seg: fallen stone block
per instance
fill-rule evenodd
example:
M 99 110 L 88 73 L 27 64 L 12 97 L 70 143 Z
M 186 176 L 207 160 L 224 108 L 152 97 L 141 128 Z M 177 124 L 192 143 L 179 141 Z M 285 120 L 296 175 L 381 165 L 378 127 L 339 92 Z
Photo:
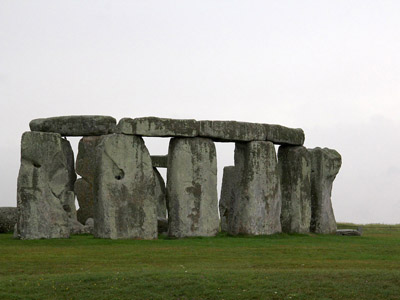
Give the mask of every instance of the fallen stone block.
M 275 144 L 286 145 L 296 145 L 300 146 L 304 144 L 305 136 L 303 130 L 298 128 L 297 129 L 285 127 L 280 125 L 268 124 L 264 124 L 265 132 L 267 141 L 271 141 Z
M 270 142 L 250 142 L 246 143 L 236 143 L 235 152 L 235 171 L 238 179 L 235 190 L 234 200 L 228 216 L 228 233 L 234 235 L 242 234 L 249 235 L 267 235 L 281 232 L 280 214 L 281 212 L 281 195 L 276 155 L 274 145 Z
M 60 135 L 55 133 L 33 132 L 25 132 L 22 137 L 21 146 L 21 164 L 18 178 L 17 197 L 18 217 L 17 236 L 22 239 L 59 238 L 68 238 L 69 234 L 68 219 L 71 214 L 71 197 L 73 197 L 73 192 L 69 190 L 72 185 L 70 172 L 71 168 L 68 164 L 69 160 L 64 153 L 70 153 L 71 149 L 63 149 L 66 147 L 70 148 L 70 144 L 62 139 Z
M 351 229 L 337 229 L 336 233 L 337 235 L 346 236 L 361 236 L 362 234 L 359 230 Z
M 305 147 L 299 146 L 280 146 L 278 153 L 278 163 L 280 178 L 282 199 L 281 222 L 283 232 L 290 233 L 306 233 L 310 232 L 311 211 L 311 161 L 309 152 Z
M 337 228 L 331 201 L 331 194 L 333 182 L 340 169 L 342 163 L 340 154 L 334 150 L 326 148 L 322 149 L 318 147 L 313 149 L 309 149 L 311 160 L 311 199 L 312 203 L 311 205 L 312 209 L 311 220 L 311 231 L 317 233 L 328 234 L 332 234 L 336 233 Z
M 170 140 L 169 151 L 169 156 L 167 174 L 167 195 L 169 227 L 169 236 L 177 238 L 199 236 L 212 236 L 216 235 L 219 229 L 217 184 L 217 170 L 216 151 L 214 143 L 210 139 L 200 138 L 175 138 Z
M 16 207 L 0 207 L 0 233 L 7 233 L 13 231 L 14 227 L 17 222 L 18 218 L 18 212 Z
M 123 239 L 157 239 L 157 208 L 155 196 L 155 180 L 150 155 L 141 137 L 119 134 L 103 136 L 98 146 L 96 175 L 94 181 L 94 236 L 100 238 Z
M 152 162 L 153 167 L 167 168 L 168 162 L 168 155 L 153 155 L 155 156 L 151 156 Z
M 134 119 L 128 118 L 124 118 L 120 120 L 117 126 L 117 132 L 130 135 L 148 136 L 159 137 L 194 137 L 198 135 L 198 124 L 196 120 L 188 119 L 174 119 L 151 117 L 143 117 Z
M 63 136 L 95 136 L 108 134 L 114 132 L 116 121 L 113 117 L 107 116 L 85 115 L 78 115 L 74 116 L 63 116 L 47 118 L 34 119 L 29 124 L 31 131 L 47 132 L 58 133 Z
M 215 141 L 225 142 L 248 141 L 266 141 L 266 135 L 264 125 L 262 124 L 244 122 L 230 121 L 215 121 L 205 120 L 203 121 L 199 121 L 200 126 L 200 130 L 199 134 L 201 137 L 205 137 L 213 139 Z

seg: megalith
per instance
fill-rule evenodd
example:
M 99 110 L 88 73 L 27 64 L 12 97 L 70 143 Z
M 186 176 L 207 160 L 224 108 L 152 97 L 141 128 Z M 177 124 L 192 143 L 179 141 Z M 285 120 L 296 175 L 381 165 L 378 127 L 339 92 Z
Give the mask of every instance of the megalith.
M 164 180 L 161 175 L 157 169 L 158 168 L 153 168 L 154 175 L 155 179 L 155 195 L 157 206 L 157 219 L 160 220 L 166 220 L 167 216 L 166 194 L 166 186 Z
M 288 233 L 306 233 L 310 232 L 311 211 L 311 163 L 310 154 L 306 148 L 302 146 L 280 146 L 278 153 L 278 163 L 280 179 L 282 199 L 281 220 L 282 231 Z
M 237 177 L 237 181 L 233 198 L 234 200 L 228 216 L 228 233 L 234 235 L 240 234 L 253 235 L 266 235 L 281 232 L 280 216 L 281 210 L 281 196 L 276 154 L 273 143 L 269 142 L 260 142 L 256 142 L 240 143 L 236 143 L 235 150 L 235 172 Z
M 97 166 L 94 181 L 94 236 L 100 238 L 123 239 L 157 239 L 157 208 L 155 196 L 155 181 L 151 159 L 148 151 L 141 137 L 118 134 L 101 136 L 101 140 L 96 148 L 97 153 L 96 160 Z
M 69 238 L 69 233 L 68 220 L 73 214 L 75 208 L 73 204 L 74 195 L 71 189 L 74 183 L 75 176 L 73 171 L 73 155 L 71 147 L 68 141 L 62 139 L 60 135 L 55 133 L 33 132 L 26 132 L 22 135 L 21 146 L 21 164 L 18 177 L 17 194 L 18 219 L 17 226 L 17 236 L 22 239 L 59 238 Z
M 234 166 L 228 166 L 223 168 L 223 176 L 221 190 L 221 194 L 219 204 L 220 224 L 222 232 L 228 232 L 228 223 L 229 211 L 232 207 L 232 204 L 234 200 L 234 193 L 236 188 L 236 184 L 235 180 L 237 176 L 236 175 Z
M 338 152 L 332 149 L 324 148 L 323 149 L 319 148 L 309 149 L 311 160 L 311 206 L 312 210 L 311 217 L 311 231 L 317 233 L 328 234 L 335 233 L 337 228 L 331 201 L 331 194 L 333 182 L 340 169 L 342 161 L 341 156 Z
M 7 233 L 13 231 L 14 227 L 17 222 L 18 218 L 18 212 L 16 207 L 0 207 L 0 233 Z
M 170 142 L 168 155 L 167 182 L 167 200 L 168 206 L 169 236 L 178 238 L 196 236 L 212 236 L 216 235 L 219 229 L 217 185 L 217 168 L 216 151 L 215 146 L 211 139 L 203 138 L 173 138 Z
M 100 136 L 87 136 L 89 137 L 84 137 L 79 141 L 77 158 L 76 163 L 76 171 L 81 177 L 75 183 L 74 190 L 79 204 L 79 208 L 77 212 L 77 218 L 80 223 L 85 224 L 86 220 L 94 217 L 93 209 L 94 205 L 93 184 L 97 166 L 96 159 L 96 148 L 101 138 Z

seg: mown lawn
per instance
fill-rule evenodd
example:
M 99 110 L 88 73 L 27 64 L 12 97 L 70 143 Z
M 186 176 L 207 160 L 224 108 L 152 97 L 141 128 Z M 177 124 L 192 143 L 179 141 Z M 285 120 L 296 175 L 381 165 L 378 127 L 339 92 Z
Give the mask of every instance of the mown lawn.
M 222 234 L 214 238 L 201 238 L 174 240 L 163 238 L 154 241 L 134 240 L 109 240 L 95 239 L 91 236 L 74 236 L 68 240 L 47 240 L 27 241 L 13 240 L 11 234 L 0 234 L 0 299 L 279 299 L 400 299 L 400 226 L 365 226 L 363 237 L 351 237 L 312 235 L 291 235 L 283 234 L 259 237 L 229 237 Z

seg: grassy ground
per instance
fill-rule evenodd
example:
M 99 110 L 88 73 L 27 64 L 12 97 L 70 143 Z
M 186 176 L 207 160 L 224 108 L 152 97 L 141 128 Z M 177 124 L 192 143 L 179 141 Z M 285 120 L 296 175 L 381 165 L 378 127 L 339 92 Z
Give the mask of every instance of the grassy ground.
M 68 240 L 48 240 L 26 241 L 13 240 L 10 234 L 0 234 L 0 299 L 194 299 L 400 299 L 400 226 L 375 226 L 364 226 L 364 235 L 360 237 L 351 237 L 312 235 L 291 235 L 283 234 L 265 237 L 230 237 L 222 235 L 214 238 L 204 238 L 173 240 L 162 238 L 154 241 L 122 240 L 115 241 L 95 239 L 91 236 L 74 236 Z M 341 227 L 352 228 L 349 224 Z

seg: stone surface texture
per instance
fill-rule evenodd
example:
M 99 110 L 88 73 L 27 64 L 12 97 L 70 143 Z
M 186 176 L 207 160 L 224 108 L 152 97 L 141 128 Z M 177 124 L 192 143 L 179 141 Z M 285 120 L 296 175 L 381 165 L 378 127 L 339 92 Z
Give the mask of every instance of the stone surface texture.
M 141 137 L 119 134 L 103 136 L 97 148 L 97 171 L 94 180 L 94 237 L 117 239 L 157 239 L 157 208 L 155 196 L 155 179 L 151 159 L 148 151 Z
M 10 232 L 14 230 L 14 227 L 17 222 L 18 218 L 18 212 L 16 207 L 0 207 L 0 233 L 5 233 Z
M 68 141 L 63 140 L 59 134 L 54 133 L 32 132 L 25 132 L 22 137 L 21 144 L 21 164 L 18 178 L 17 193 L 18 221 L 17 232 L 17 236 L 22 239 L 59 238 L 69 238 L 68 218 L 71 216 L 71 212 L 74 208 L 70 207 L 73 197 L 73 193 L 70 189 L 73 184 L 71 173 L 70 159 L 66 153 L 71 153 L 70 145 Z
M 63 136 L 94 136 L 108 134 L 114 132 L 116 124 L 116 120 L 112 117 L 108 116 L 84 115 L 76 115 L 74 116 L 65 116 L 46 118 L 34 119 L 29 124 L 31 131 L 35 131 L 59 133 Z
M 152 156 L 151 156 L 153 167 L 162 168 L 167 168 L 168 162 L 168 155 L 154 155 Z
M 235 166 L 228 166 L 223 168 L 223 176 L 221 190 L 221 194 L 219 204 L 220 221 L 221 231 L 226 232 L 228 231 L 228 227 L 229 221 L 228 222 L 229 211 L 233 204 L 236 186 L 237 183 L 235 179 L 236 179 Z
M 219 229 L 217 185 L 217 168 L 216 151 L 214 143 L 210 139 L 200 138 L 175 138 L 170 140 L 168 165 L 167 174 L 167 193 L 169 228 L 169 236 L 178 238 L 196 236 L 212 236 L 216 235 Z
M 312 202 L 311 231 L 316 233 L 329 234 L 335 234 L 337 228 L 331 201 L 331 194 L 333 182 L 340 169 L 342 161 L 339 153 L 334 150 L 326 148 L 315 148 L 309 150 L 311 158 L 311 198 Z
M 199 121 L 200 126 L 200 130 L 199 135 L 203 137 L 211 138 L 216 141 L 224 141 L 228 142 L 241 141 L 265 141 L 266 137 L 265 128 L 263 124 L 251 123 L 246 122 L 228 121 L 213 121 L 205 120 L 203 121 Z
M 97 166 L 96 159 L 96 147 L 102 138 L 98 136 L 91 136 L 89 137 L 83 137 L 80 141 L 78 147 L 78 151 L 76 163 L 76 172 L 83 178 L 79 178 L 75 183 L 74 190 L 79 204 L 79 208 L 77 212 L 77 218 L 80 223 L 84 224 L 88 218 L 93 218 L 94 215 L 93 210 L 94 205 L 93 184 Z
M 155 180 L 155 195 L 157 206 L 157 218 L 159 219 L 166 220 L 167 216 L 166 194 L 166 186 L 164 180 L 161 175 L 156 168 L 153 168 Z
M 238 177 L 232 207 L 229 211 L 228 220 L 228 233 L 234 235 L 240 234 L 253 235 L 266 235 L 281 232 L 280 216 L 281 210 L 281 196 L 277 160 L 274 145 L 270 142 L 250 142 L 246 143 L 236 143 L 235 152 L 235 171 Z
M 142 136 L 165 137 L 194 137 L 198 135 L 198 124 L 196 120 L 188 119 L 174 119 L 151 117 L 145 117 L 141 118 L 137 118 L 133 119 L 129 118 L 124 118 L 120 120 L 117 126 L 117 133 L 138 135 Z
M 273 144 L 288 145 L 296 145 L 300 146 L 304 144 L 305 136 L 303 130 L 298 128 L 297 129 L 285 127 L 280 125 L 268 124 L 264 124 L 265 131 L 266 135 L 266 140 L 275 143 Z
M 280 178 L 282 199 L 281 222 L 283 232 L 290 233 L 306 233 L 310 232 L 311 211 L 311 161 L 309 152 L 304 146 L 280 146 L 278 153 L 278 163 Z

